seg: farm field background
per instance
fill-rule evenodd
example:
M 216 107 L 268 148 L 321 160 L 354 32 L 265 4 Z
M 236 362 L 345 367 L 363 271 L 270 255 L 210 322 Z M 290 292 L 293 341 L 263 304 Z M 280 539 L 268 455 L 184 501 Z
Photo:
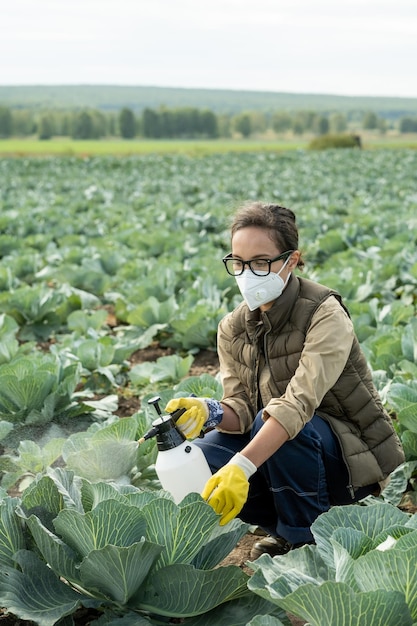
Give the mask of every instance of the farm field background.
M 308 147 L 311 137 L 290 135 L 279 139 L 193 140 L 122 140 L 118 139 L 78 140 L 67 138 L 55 138 L 44 142 L 35 138 L 20 138 L 0 139 L 0 157 L 43 156 L 123 156 L 149 154 L 184 154 L 195 155 L 258 152 L 279 152 L 291 150 L 303 150 Z M 384 134 L 368 132 L 361 132 L 362 144 L 365 149 L 417 149 L 417 136 L 413 134 L 404 134 L 392 133 Z
M 242 200 L 261 199 L 287 205 L 296 212 L 306 264 L 305 275 L 340 290 L 351 312 L 355 326 L 384 399 L 393 380 L 411 384 L 417 370 L 417 333 L 415 321 L 417 270 L 416 226 L 417 218 L 417 152 L 410 150 L 359 151 L 350 149 L 321 152 L 302 151 L 233 153 L 196 156 L 177 154 L 131 156 L 122 158 L 111 156 L 84 157 L 4 158 L 0 160 L 0 256 L 0 314 L 15 321 L 13 346 L 0 357 L 4 365 L 24 353 L 43 351 L 66 354 L 83 367 L 83 381 L 93 392 L 140 395 L 153 375 L 132 371 L 128 358 L 136 350 L 155 345 L 192 360 L 200 350 L 215 350 L 217 325 L 222 316 L 241 300 L 236 285 L 224 270 L 221 259 L 229 250 L 228 221 L 236 205 Z M 3 332 L 10 335 L 12 325 L 3 322 Z M 174 382 L 158 376 L 165 386 Z M 89 338 L 94 344 L 82 345 Z
M 118 156 L 0 158 L 0 445 L 0 500 L 18 487 L 25 501 L 42 502 L 47 484 L 49 502 L 54 503 L 74 474 L 88 483 L 97 500 L 108 498 L 115 512 L 128 489 L 135 486 L 157 489 L 154 470 L 155 442 L 150 440 L 138 449 L 136 442 L 156 415 L 146 401 L 158 393 L 162 404 L 176 393 L 221 398 L 221 381 L 211 375 L 189 376 L 197 355 L 215 352 L 217 322 L 242 299 L 233 278 L 227 275 L 220 259 L 229 252 L 229 222 L 237 204 L 252 198 L 284 204 L 295 211 L 300 229 L 300 245 L 306 264 L 304 275 L 339 290 L 345 300 L 384 403 L 392 415 L 406 451 L 407 462 L 392 481 L 387 494 L 384 526 L 377 507 L 360 507 L 371 520 L 369 528 L 389 529 L 393 506 L 399 505 L 408 485 L 408 504 L 415 506 L 414 474 L 417 463 L 417 151 L 408 149 L 342 150 L 314 152 L 301 149 L 278 152 L 256 151 L 193 155 L 176 153 Z M 50 576 L 49 568 L 38 565 L 30 588 L 42 590 L 42 576 Z M 17 602 L 14 611 L 25 620 L 35 616 Z M 8 544 L 1 554 L 12 564 L 13 551 Z M 159 357 L 148 361 L 136 357 L 154 352 Z M 408 517 L 401 513 L 396 526 L 405 526 Z M 417 598 L 407 602 L 417 615 Z M 230 624 L 227 614 L 215 624 Z M 39 533 L 40 544 L 51 535 Z M 342 527 L 336 511 L 335 528 Z M 295 605 L 287 609 L 300 616 Z M 60 468 L 50 470 L 59 458 Z
M 291 139 L 279 141 L 253 140 L 150 140 L 145 139 L 137 140 L 106 139 L 90 140 L 78 140 L 67 138 L 54 138 L 46 142 L 36 139 L 14 139 L 0 139 L 0 156 L 102 156 L 124 156 L 154 154 L 177 154 L 200 155 L 218 153 L 222 154 L 232 152 L 270 152 L 305 148 L 307 141 L 300 139 Z
M 256 152 L 193 156 L 177 154 L 132 156 L 121 159 L 112 156 L 4 159 L 0 161 L 1 192 L 0 277 L 0 311 L 17 319 L 21 339 L 63 340 L 70 333 L 64 313 L 51 327 L 40 309 L 35 315 L 33 302 L 26 312 L 24 301 L 39 295 L 41 300 L 65 301 L 64 292 L 80 291 L 90 296 L 78 306 L 89 311 L 105 306 L 116 314 L 116 320 L 150 336 L 154 324 L 164 326 L 155 330 L 152 340 L 181 352 L 215 349 L 215 332 L 219 318 L 239 301 L 237 288 L 222 266 L 221 257 L 229 251 L 228 224 L 236 204 L 245 199 L 262 199 L 290 206 L 298 216 L 301 244 L 306 260 L 306 275 L 338 289 L 347 300 L 359 334 L 375 369 L 379 369 L 373 347 L 378 341 L 380 325 L 393 336 L 414 315 L 416 303 L 417 262 L 416 242 L 417 200 L 417 153 L 410 150 L 386 150 L 368 151 L 346 150 L 316 153 L 299 150 L 280 153 Z

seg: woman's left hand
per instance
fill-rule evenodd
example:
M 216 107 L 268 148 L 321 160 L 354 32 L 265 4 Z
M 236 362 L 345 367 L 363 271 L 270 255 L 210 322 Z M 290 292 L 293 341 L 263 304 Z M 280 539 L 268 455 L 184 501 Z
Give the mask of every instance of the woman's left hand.
M 214 474 L 207 482 L 201 495 L 212 507 L 217 514 L 221 515 L 220 525 L 225 525 L 237 516 L 242 509 L 248 497 L 249 487 L 249 479 L 252 474 L 256 472 L 256 466 L 248 459 L 238 452 L 228 463 Z

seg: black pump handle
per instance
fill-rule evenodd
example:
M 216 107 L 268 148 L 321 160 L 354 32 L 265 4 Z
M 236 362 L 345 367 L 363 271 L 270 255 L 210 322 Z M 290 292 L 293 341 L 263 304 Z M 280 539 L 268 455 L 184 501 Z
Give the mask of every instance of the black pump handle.
M 162 414 L 161 410 L 159 406 L 159 403 L 161 399 L 159 396 L 156 396 L 148 400 L 148 404 L 151 405 L 153 405 L 159 416 L 162 416 Z

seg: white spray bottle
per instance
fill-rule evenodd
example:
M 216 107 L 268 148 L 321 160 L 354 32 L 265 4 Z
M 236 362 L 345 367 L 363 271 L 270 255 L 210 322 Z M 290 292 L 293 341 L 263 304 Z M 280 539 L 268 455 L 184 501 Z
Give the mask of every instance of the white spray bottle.
M 160 417 L 152 422 L 152 428 L 139 440 L 139 444 L 156 435 L 158 451 L 157 459 L 155 465 L 155 470 L 163 488 L 172 494 L 177 505 L 189 493 L 194 492 L 201 493 L 207 481 L 212 474 L 204 455 L 201 449 L 186 439 L 182 432 L 177 428 L 175 422 L 186 409 L 180 409 L 171 414 L 162 415 L 159 405 L 160 397 L 154 397 L 147 402 L 152 404 Z

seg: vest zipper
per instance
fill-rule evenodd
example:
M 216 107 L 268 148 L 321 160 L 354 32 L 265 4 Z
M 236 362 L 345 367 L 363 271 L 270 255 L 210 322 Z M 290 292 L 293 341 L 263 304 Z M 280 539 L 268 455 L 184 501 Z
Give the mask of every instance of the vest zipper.
M 264 348 L 264 352 L 265 364 L 270 370 L 269 356 L 267 350 L 267 341 L 266 343 L 267 336 L 270 331 L 267 331 L 264 335 L 263 340 Z
M 271 329 L 266 330 L 262 339 L 263 348 L 264 368 L 268 368 L 270 371 L 270 365 L 267 348 L 267 336 Z M 260 383 L 259 362 L 258 363 L 258 369 L 256 377 L 258 390 L 257 396 L 258 400 L 258 409 L 264 409 L 264 404 L 262 400 L 262 396 L 260 387 Z
M 256 398 L 256 402 L 257 412 L 264 408 L 261 396 L 260 387 L 260 381 L 259 358 L 254 357 L 254 372 L 253 383 L 254 387 L 253 392 L 254 398 Z M 262 338 L 263 350 L 263 357 L 265 362 L 265 366 L 269 366 L 269 362 L 267 354 L 266 343 L 266 337 L 270 330 L 269 328 L 264 334 Z M 258 339 L 259 332 L 254 335 L 253 344 L 255 347 L 255 354 L 259 352 L 259 337 Z
M 271 326 L 268 320 L 268 324 L 269 328 L 266 329 L 263 336 L 263 349 L 265 361 L 265 365 L 270 369 L 269 357 L 267 347 L 267 337 L 271 330 Z

